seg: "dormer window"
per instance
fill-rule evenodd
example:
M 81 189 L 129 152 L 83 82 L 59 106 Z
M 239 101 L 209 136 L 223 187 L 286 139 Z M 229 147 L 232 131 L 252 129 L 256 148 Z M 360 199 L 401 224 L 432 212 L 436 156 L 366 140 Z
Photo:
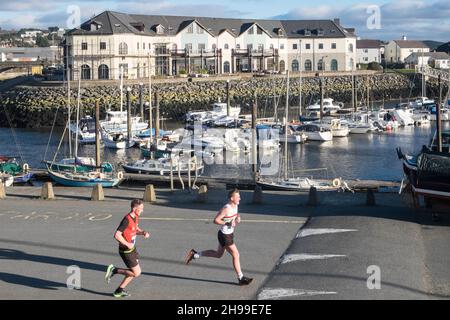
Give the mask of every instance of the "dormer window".
M 317 32 L 318 36 L 324 36 L 324 30 L 322 29 L 318 29 Z
M 160 25 L 156 25 L 155 29 L 154 29 L 157 35 L 158 34 L 163 34 L 164 32 L 164 28 L 163 26 L 159 24 Z
M 279 28 L 277 34 L 278 32 L 278 36 L 282 36 L 283 35 L 283 31 L 280 29 Z
M 304 30 L 304 35 L 307 36 L 311 36 L 311 30 L 307 29 Z
M 143 32 L 145 27 L 145 26 L 142 22 L 139 22 L 135 23 L 130 23 L 134 28 L 141 32 Z

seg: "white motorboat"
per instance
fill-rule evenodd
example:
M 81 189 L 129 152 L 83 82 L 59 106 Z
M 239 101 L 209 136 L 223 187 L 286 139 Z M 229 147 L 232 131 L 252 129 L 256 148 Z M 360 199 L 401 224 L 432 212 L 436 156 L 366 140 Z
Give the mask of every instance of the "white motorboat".
M 81 119 L 80 118 L 78 129 L 76 122 L 71 122 L 68 127 L 69 131 L 74 138 L 78 132 L 78 139 L 79 143 L 84 144 L 90 144 L 95 143 L 95 119 L 89 116 L 88 116 Z
M 347 137 L 349 134 L 349 130 L 348 126 L 344 123 L 342 123 L 340 119 L 328 118 L 322 118 L 324 119 L 318 121 L 314 121 L 313 123 L 323 127 L 331 131 L 333 137 Z
M 307 141 L 308 137 L 305 133 L 296 131 L 295 127 L 291 125 L 288 126 L 287 139 L 287 143 L 291 143 L 295 144 L 304 143 Z M 280 130 L 279 137 L 280 143 L 284 143 L 286 140 L 285 128 L 283 125 Z
M 115 149 L 124 149 L 132 147 L 135 145 L 135 142 L 132 138 L 129 142 L 128 140 L 124 134 L 125 133 L 119 132 L 110 132 L 102 131 L 102 133 L 101 140 L 104 145 L 106 148 Z
M 333 136 L 330 129 L 327 129 L 316 124 L 310 123 L 312 124 L 307 124 L 301 125 L 295 128 L 296 132 L 299 132 L 305 134 L 308 138 L 308 140 L 313 141 L 331 141 L 333 138 Z
M 111 111 L 107 111 L 105 120 L 99 122 L 102 129 L 108 132 L 116 132 L 127 133 L 128 126 L 127 123 L 127 111 Z M 137 135 L 148 127 L 148 123 L 142 122 L 140 117 L 131 117 L 131 131 L 132 135 Z
M 412 117 L 412 113 L 406 110 L 400 109 L 395 109 L 393 112 L 393 114 L 401 126 L 409 126 L 414 125 L 414 120 Z
M 329 98 L 324 98 L 323 101 L 323 112 L 326 114 L 334 114 L 338 111 L 342 109 L 342 104 L 335 104 L 333 99 Z M 305 109 L 309 112 L 320 112 L 320 110 L 321 104 L 319 99 L 318 101 L 312 105 L 309 106 Z
M 132 163 L 122 165 L 125 171 L 129 173 L 147 174 L 151 174 L 168 175 L 172 171 L 175 176 L 179 171 L 181 175 L 182 174 L 188 174 L 188 171 L 195 174 L 196 170 L 198 175 L 204 168 L 202 163 L 200 160 L 194 161 L 194 159 L 190 157 L 180 157 L 174 156 L 174 157 L 155 159 L 157 160 L 149 159 L 144 159 L 138 160 Z
M 219 118 L 219 117 L 228 116 L 227 109 L 227 103 L 218 102 L 213 104 L 211 111 L 191 111 L 186 114 L 185 119 L 188 122 L 193 122 L 197 121 L 201 122 L 212 121 Z M 241 111 L 240 107 L 230 107 L 230 112 L 229 117 L 236 119 L 238 118 Z

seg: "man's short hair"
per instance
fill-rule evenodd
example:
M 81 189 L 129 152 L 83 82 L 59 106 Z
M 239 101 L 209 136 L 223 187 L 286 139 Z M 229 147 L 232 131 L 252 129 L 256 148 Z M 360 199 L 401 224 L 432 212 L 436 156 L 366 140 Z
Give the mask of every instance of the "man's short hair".
M 135 199 L 131 201 L 131 209 L 133 209 L 138 206 L 144 203 L 143 202 L 141 199 Z
M 228 195 L 228 199 L 231 199 L 229 198 L 233 197 L 234 194 L 238 193 L 238 194 L 240 193 L 239 189 L 235 188 L 236 189 L 231 189 L 233 190 L 229 191 Z

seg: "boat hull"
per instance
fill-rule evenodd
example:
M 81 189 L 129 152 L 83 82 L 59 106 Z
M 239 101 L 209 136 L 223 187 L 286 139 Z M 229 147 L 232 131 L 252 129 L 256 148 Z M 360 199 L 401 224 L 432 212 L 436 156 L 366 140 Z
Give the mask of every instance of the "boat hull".
M 48 170 L 49 175 L 53 181 L 57 183 L 65 186 L 74 187 L 94 187 L 99 184 L 106 188 L 110 188 L 119 185 L 122 180 L 120 179 L 113 179 L 109 180 L 97 179 L 98 178 L 86 180 L 71 179 L 61 174 L 56 173 Z

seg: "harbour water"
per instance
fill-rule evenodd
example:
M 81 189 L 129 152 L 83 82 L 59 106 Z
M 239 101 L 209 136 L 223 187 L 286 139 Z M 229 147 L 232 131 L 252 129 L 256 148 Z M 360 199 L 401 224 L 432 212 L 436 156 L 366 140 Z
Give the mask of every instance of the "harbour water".
M 361 135 L 353 135 L 343 138 L 335 138 L 329 142 L 310 142 L 300 145 L 289 145 L 289 171 L 325 168 L 328 170 L 319 173 L 329 178 L 341 177 L 345 179 L 374 179 L 392 181 L 398 181 L 402 179 L 401 163 L 397 157 L 395 149 L 399 146 L 407 153 L 417 153 L 423 145 L 428 144 L 435 130 L 435 124 L 424 126 L 400 128 L 392 132 L 372 133 Z M 43 160 L 51 160 L 57 150 L 62 132 L 61 128 L 55 129 L 51 135 L 51 129 L 43 129 L 37 130 L 0 128 L 0 154 L 20 156 L 33 168 L 44 168 Z M 205 175 L 216 177 L 251 177 L 251 167 L 248 162 L 242 162 L 243 154 L 237 155 L 228 154 L 226 164 L 212 164 L 205 167 Z M 141 158 L 140 150 L 136 148 L 118 151 L 102 148 L 102 160 L 110 162 L 119 168 L 121 163 L 129 162 Z M 79 156 L 95 156 L 95 149 L 93 145 L 79 146 Z M 69 152 L 68 144 L 65 140 L 61 146 L 58 158 L 68 156 Z M 171 129 L 180 127 L 179 123 L 166 122 L 164 129 Z M 277 154 L 280 158 L 280 174 L 282 166 L 283 145 Z M 443 129 L 450 129 L 450 123 L 443 123 Z M 295 176 L 304 176 L 305 174 L 295 172 Z M 306 176 L 316 175 L 309 172 Z M 233 164 L 231 163 L 247 163 L 247 164 Z

